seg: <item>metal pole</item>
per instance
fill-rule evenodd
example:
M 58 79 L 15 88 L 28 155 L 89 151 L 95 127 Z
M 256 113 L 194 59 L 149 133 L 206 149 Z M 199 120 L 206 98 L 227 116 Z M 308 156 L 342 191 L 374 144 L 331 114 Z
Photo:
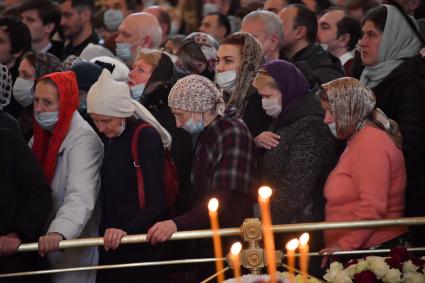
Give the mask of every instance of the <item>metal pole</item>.
M 203 258 L 199 259 L 185 259 L 179 260 L 161 261 L 149 262 L 131 263 L 123 264 L 107 265 L 91 266 L 71 268 L 60 269 L 56 269 L 33 271 L 13 273 L 0 274 L 0 278 L 5 278 L 23 276 L 42 275 L 49 274 L 70 272 L 85 271 L 97 270 L 110 269 L 129 268 L 140 267 L 152 266 L 163 265 L 184 264 L 203 263 L 215 262 L 217 260 L 214 258 Z M 220 258 L 219 260 L 225 261 L 225 258 Z
M 204 280 L 199 283 L 205 283 L 209 282 L 215 278 L 219 276 L 217 275 L 219 275 L 225 272 L 231 268 L 227 267 L 222 270 L 216 273 Z
M 392 226 L 402 226 L 425 225 L 425 217 L 411 217 L 413 218 L 408 218 L 380 220 L 349 221 L 345 222 L 325 222 L 309 223 L 293 224 L 273 225 L 273 233 L 279 233 L 313 231 L 319 230 L 336 229 L 365 228 Z M 86 247 L 103 245 L 103 240 L 102 236 L 97 238 L 90 238 L 70 240 L 65 240 L 60 242 L 59 247 L 61 249 Z M 182 240 L 208 238 L 212 238 L 212 230 L 196 230 L 192 231 L 184 231 L 174 233 L 170 240 Z M 146 234 L 141 234 L 139 235 L 132 235 L 123 237 L 121 242 L 122 244 L 141 243 L 146 243 Z M 241 232 L 240 228 L 225 228 L 218 231 L 221 237 L 236 236 L 240 236 Z M 38 251 L 38 243 L 30 243 L 28 244 L 21 244 L 18 249 L 18 252 L 23 252 Z

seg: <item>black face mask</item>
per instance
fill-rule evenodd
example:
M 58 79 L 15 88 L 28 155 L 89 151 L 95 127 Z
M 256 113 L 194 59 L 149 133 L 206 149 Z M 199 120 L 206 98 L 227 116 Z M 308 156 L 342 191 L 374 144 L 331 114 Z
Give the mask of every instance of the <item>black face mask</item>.
M 210 71 L 208 67 L 205 68 L 205 69 L 200 75 L 205 77 L 214 82 L 215 77 L 215 73 L 214 71 Z

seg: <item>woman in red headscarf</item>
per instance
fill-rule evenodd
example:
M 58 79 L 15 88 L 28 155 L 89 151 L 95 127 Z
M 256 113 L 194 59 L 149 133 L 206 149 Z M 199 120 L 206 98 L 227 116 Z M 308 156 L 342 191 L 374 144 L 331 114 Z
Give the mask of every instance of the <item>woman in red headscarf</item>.
M 79 103 L 78 89 L 75 74 L 71 72 L 60 72 L 49 74 L 41 78 L 36 85 L 34 95 L 34 135 L 32 148 L 43 169 L 45 175 L 52 188 L 53 208 L 49 219 L 47 233 L 39 239 L 39 252 L 43 255 L 48 252 L 48 257 L 54 268 L 96 265 L 98 256 L 96 248 L 78 249 L 73 249 L 57 252 L 60 240 L 82 237 L 93 237 L 97 236 L 98 222 L 95 211 L 95 206 L 100 186 L 100 179 L 99 175 L 103 154 L 103 148 L 102 143 L 95 132 L 80 115 L 77 110 Z M 54 282 L 95 282 L 95 272 L 80 272 L 78 273 L 63 273 L 54 277 Z

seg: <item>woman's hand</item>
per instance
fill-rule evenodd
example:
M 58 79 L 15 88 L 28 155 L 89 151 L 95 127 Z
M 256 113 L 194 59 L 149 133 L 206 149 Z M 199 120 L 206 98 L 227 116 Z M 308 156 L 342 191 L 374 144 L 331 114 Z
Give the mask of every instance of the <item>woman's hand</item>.
M 333 244 L 319 251 L 319 254 L 323 255 L 323 258 L 321 264 L 321 268 L 323 268 L 327 267 L 330 256 L 332 254 L 335 252 L 341 251 L 342 250 L 340 246 L 336 244 Z
M 124 231 L 120 229 L 112 228 L 110 228 L 106 230 L 103 238 L 104 242 L 104 249 L 107 251 L 111 249 L 114 250 L 119 246 L 121 242 L 121 238 L 127 235 L 128 234 Z
M 177 231 L 177 227 L 173 220 L 167 220 L 166 221 L 158 222 L 153 226 L 150 228 L 147 234 L 147 241 L 148 241 L 153 245 L 169 240 L 173 234 Z
M 255 137 L 254 140 L 255 143 L 258 148 L 270 149 L 276 147 L 279 143 L 280 136 L 270 131 L 265 131 Z
M 46 253 L 58 251 L 59 249 L 59 242 L 65 239 L 64 238 L 60 233 L 55 232 L 51 232 L 39 238 L 38 249 L 39 247 L 39 254 L 44 257 Z
M 18 249 L 18 248 L 21 243 L 21 241 L 16 233 L 9 233 L 0 237 L 0 256 L 7 255 L 11 255 L 15 253 Z

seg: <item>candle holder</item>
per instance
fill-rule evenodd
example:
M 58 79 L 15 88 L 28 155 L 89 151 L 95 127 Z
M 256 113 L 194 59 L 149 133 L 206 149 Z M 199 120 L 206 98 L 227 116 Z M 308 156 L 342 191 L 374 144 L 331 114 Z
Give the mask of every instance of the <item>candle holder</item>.
M 267 259 L 264 250 L 261 246 L 262 236 L 262 225 L 260 220 L 256 218 L 247 218 L 243 223 L 241 227 L 241 232 L 243 239 L 247 244 L 247 248 L 243 249 L 241 255 L 241 265 L 245 268 L 249 270 L 251 274 L 256 275 L 262 274 L 263 268 L 267 266 Z M 277 267 L 282 265 L 283 252 L 276 250 L 275 253 L 275 259 Z

